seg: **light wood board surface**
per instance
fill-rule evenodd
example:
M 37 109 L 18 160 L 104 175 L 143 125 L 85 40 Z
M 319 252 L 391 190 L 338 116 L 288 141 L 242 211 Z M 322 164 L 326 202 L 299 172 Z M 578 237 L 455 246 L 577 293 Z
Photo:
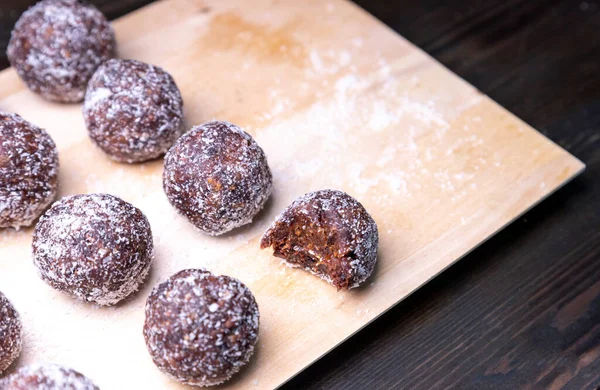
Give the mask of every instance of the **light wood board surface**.
M 583 170 L 583 164 L 443 67 L 359 8 L 342 0 L 322 1 L 162 0 L 115 22 L 120 57 L 138 59 L 162 66 L 173 75 L 183 94 L 187 126 L 221 118 L 245 127 L 265 150 L 274 175 L 275 193 L 253 224 L 220 237 L 208 237 L 197 231 L 169 205 L 161 186 L 162 160 L 132 166 L 109 161 L 87 138 L 80 106 L 48 103 L 26 89 L 12 69 L 0 73 L 0 110 L 17 113 L 48 130 L 60 150 L 60 196 L 90 192 L 108 192 L 131 202 L 146 212 L 154 232 L 156 256 L 150 277 L 138 294 L 114 308 L 101 308 L 74 300 L 51 289 L 38 278 L 30 258 L 31 229 L 0 231 L 0 287 L 21 313 L 24 324 L 24 349 L 16 367 L 37 361 L 51 361 L 76 368 L 93 379 L 103 389 L 184 389 L 158 371 L 147 354 L 141 331 L 145 300 L 152 287 L 181 268 L 200 267 L 239 278 L 253 290 L 262 312 L 259 344 L 250 364 L 225 387 L 230 388 L 272 388 L 278 386 L 374 319 Z M 362 288 L 342 293 L 304 271 L 286 268 L 267 250 L 259 250 L 259 238 L 276 215 L 302 193 L 324 188 L 342 189 L 360 200 L 378 223 L 380 233 L 379 262 L 374 275 Z

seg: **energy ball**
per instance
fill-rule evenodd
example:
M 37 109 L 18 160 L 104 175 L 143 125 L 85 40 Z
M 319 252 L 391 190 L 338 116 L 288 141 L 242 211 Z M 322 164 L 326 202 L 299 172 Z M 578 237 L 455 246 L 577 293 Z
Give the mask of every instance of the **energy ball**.
M 12 304 L 1 291 L 0 294 L 0 375 L 16 360 L 22 349 L 22 327 L 20 317 L 18 313 Z
M 253 352 L 258 335 L 259 323 L 259 311 L 254 296 L 248 288 L 238 280 L 227 276 L 216 276 L 207 271 L 196 269 L 187 269 L 177 273 L 155 288 L 147 300 L 145 312 L 146 316 L 143 331 L 148 350 L 156 366 L 167 375 L 184 384 L 196 386 L 211 386 L 225 382 L 248 362 Z
M 114 196 L 106 194 L 88 194 L 66 197 L 55 203 L 40 219 L 34 230 L 33 239 L 33 261 L 42 279 L 53 288 L 85 301 L 93 302 L 99 305 L 114 305 L 135 291 L 145 278 L 149 271 L 153 255 L 153 242 L 150 224 L 142 212 L 132 205 Z
M 49 135 L 42 129 L 28 122 L 16 114 L 0 113 L 0 228 L 12 227 L 18 229 L 23 226 L 30 226 L 40 214 L 49 206 L 56 196 L 58 188 L 58 172 L 59 164 L 57 148 Z
M 227 122 L 213 121 L 195 127 L 179 139 L 166 155 L 163 174 L 163 187 L 170 203 L 194 225 L 202 231 L 210 235 L 219 235 L 250 222 L 261 209 L 272 192 L 272 175 L 264 152 L 251 136 L 239 127 Z
M 36 364 L 24 367 L 14 374 L 8 377 L 3 381 L 0 380 L 0 389 L 5 390 L 99 390 L 99 388 L 89 379 L 82 374 L 72 369 L 52 364 Z
M 133 163 L 146 161 L 164 155 L 167 151 L 183 133 L 183 102 L 181 94 L 171 75 L 158 67 L 134 60 L 112 59 L 101 65 L 91 79 L 86 93 L 83 112 L 89 135 L 93 142 L 114 160 L 121 162 Z
M 114 56 L 116 43 L 113 30 L 103 14 L 92 5 L 84 5 L 75 0 L 42 0 L 23 13 L 13 29 L 7 52 L 8 59 L 28 88 L 49 100 L 66 103 L 79 102 L 83 99 L 88 81 L 100 64 Z
M 335 190 L 320 190 L 303 195 L 295 201 L 279 215 L 263 236 L 261 240 L 261 249 L 273 246 L 274 256 L 284 259 L 289 266 L 304 269 L 320 277 L 340 290 L 357 287 L 372 274 L 377 260 L 378 230 L 375 222 L 362 205 L 348 194 Z

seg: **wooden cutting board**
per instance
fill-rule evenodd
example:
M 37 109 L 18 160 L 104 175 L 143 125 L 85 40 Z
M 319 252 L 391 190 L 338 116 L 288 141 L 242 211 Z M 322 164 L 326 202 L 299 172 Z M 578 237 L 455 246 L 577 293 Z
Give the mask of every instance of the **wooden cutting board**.
M 149 280 L 133 298 L 113 308 L 101 308 L 73 300 L 47 287 L 37 276 L 29 256 L 32 229 L 0 231 L 0 288 L 15 304 L 24 319 L 24 348 L 18 367 L 35 361 L 50 361 L 74 367 L 92 378 L 102 389 L 183 389 L 153 367 L 141 333 L 145 300 L 152 287 L 182 268 L 200 267 L 239 278 L 255 293 L 261 310 L 261 326 L 257 352 L 248 366 L 226 388 L 272 388 L 282 384 L 473 249 L 584 169 L 584 165 L 356 6 L 346 1 L 196 0 L 164 0 L 115 21 L 120 56 L 158 64 L 172 73 L 183 93 L 188 127 L 217 117 L 245 127 L 266 151 L 274 176 L 275 192 L 264 210 L 251 225 L 220 237 L 208 237 L 197 231 L 169 205 L 161 187 L 162 160 L 133 166 L 111 162 L 88 141 L 79 105 L 50 104 L 27 90 L 12 69 L 0 73 L 0 110 L 16 112 L 48 130 L 60 148 L 60 196 L 89 192 L 109 192 L 132 202 L 147 214 L 155 234 L 156 256 Z M 360 200 L 378 223 L 380 233 L 379 262 L 374 275 L 363 288 L 342 293 L 306 272 L 285 268 L 268 250 L 259 250 L 259 238 L 276 215 L 299 195 L 321 188 L 340 188 Z

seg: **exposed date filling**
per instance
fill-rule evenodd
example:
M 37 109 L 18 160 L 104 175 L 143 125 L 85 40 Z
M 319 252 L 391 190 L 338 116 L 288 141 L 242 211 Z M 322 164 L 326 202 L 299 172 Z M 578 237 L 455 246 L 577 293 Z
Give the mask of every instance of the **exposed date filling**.
M 348 264 L 356 257 L 353 251 L 349 246 L 349 232 L 343 228 L 337 230 L 334 226 L 331 230 L 323 226 L 315 226 L 310 219 L 300 215 L 288 228 L 284 227 L 274 232 L 272 240 L 275 256 L 286 260 L 291 265 L 305 269 L 327 279 L 339 289 L 348 288 L 352 277 L 352 267 Z

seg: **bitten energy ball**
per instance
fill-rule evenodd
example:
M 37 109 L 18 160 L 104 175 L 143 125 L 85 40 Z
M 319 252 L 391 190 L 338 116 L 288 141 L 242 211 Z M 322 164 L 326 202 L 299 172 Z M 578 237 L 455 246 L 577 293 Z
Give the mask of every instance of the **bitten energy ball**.
M 80 299 L 102 305 L 113 305 L 133 293 L 144 280 L 150 268 L 153 255 L 153 242 L 151 229 L 148 221 L 141 211 L 132 205 L 114 196 L 105 194 L 89 194 L 66 197 L 55 203 L 41 218 L 35 228 L 33 239 L 33 261 L 42 279 L 52 287 Z
M 115 55 L 115 40 L 112 28 L 101 12 L 91 5 L 84 5 L 75 0 L 43 0 L 24 12 L 14 27 L 7 51 L 8 59 L 28 88 L 49 100 L 66 103 L 79 101 L 83 99 L 88 81 L 99 65 Z
M 250 222 L 260 210 L 272 192 L 272 176 L 265 154 L 252 137 L 240 128 L 228 122 L 213 121 L 195 127 L 179 139 L 166 155 L 163 174 L 163 187 L 170 202 L 179 212 L 187 217 L 197 228 L 211 235 L 218 235 Z
M 248 362 L 253 352 L 258 335 L 259 323 L 259 310 L 253 294 L 245 285 L 236 279 L 226 276 L 216 276 L 204 270 L 188 269 L 179 272 L 155 288 L 148 298 L 145 311 L 146 315 L 143 331 L 148 350 L 154 362 L 160 370 L 181 383 L 197 386 L 210 386 L 219 384 L 227 380 Z
M 10 301 L 5 296 L 1 291 L 0 294 L 0 375 L 13 363 L 21 352 L 22 344 L 22 327 L 20 317 L 18 313 Z M 2 387 L 0 384 L 0 390 Z
M 274 255 L 285 260 L 289 266 L 304 269 L 318 276 L 339 289 L 347 289 L 357 287 L 371 275 L 377 261 L 378 231 L 376 223 L 359 202 L 344 192 L 333 190 L 321 190 L 304 195 L 295 201 L 279 215 L 263 236 L 261 242 L 261 248 L 274 247 Z
M 92 381 L 80 373 L 72 369 L 52 364 L 35 364 L 29 366 L 23 367 L 14 374 L 8 377 L 3 381 L 0 380 L 0 390 L 100 390 Z
M 134 60 L 112 59 L 100 66 L 90 81 L 86 94 L 83 111 L 89 134 L 94 143 L 116 161 L 132 163 L 153 159 L 163 155 L 183 133 L 183 102 L 181 94 L 172 77 L 161 68 Z
M 19 115 L 0 112 L 0 228 L 13 227 L 17 229 L 23 226 L 29 226 L 46 209 L 56 196 L 58 187 L 58 171 L 59 165 L 57 149 L 53 141 L 46 132 L 23 119 Z

